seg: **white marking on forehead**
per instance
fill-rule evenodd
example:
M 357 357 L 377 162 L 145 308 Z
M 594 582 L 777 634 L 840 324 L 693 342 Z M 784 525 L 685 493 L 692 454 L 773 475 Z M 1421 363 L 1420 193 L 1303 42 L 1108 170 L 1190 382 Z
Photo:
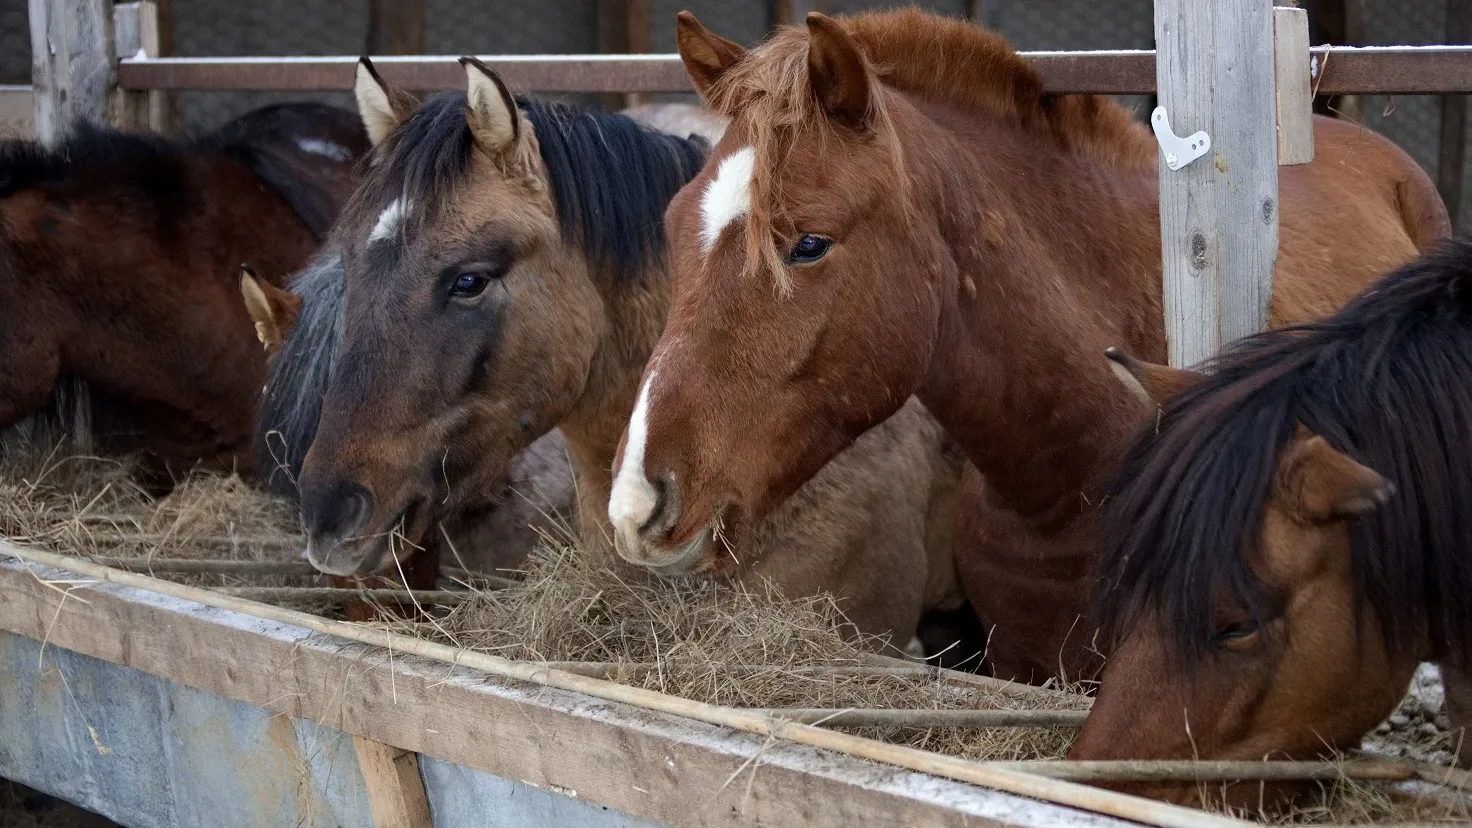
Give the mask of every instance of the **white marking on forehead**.
M 703 222 L 702 233 L 702 252 L 708 254 L 727 225 L 747 214 L 750 209 L 750 194 L 755 158 L 755 148 L 747 146 L 729 155 L 721 161 L 716 174 L 703 194 L 701 208 Z
M 397 234 L 403 219 L 412 208 L 412 203 L 400 198 L 390 203 L 380 215 L 368 238 L 369 244 L 392 237 Z
M 325 140 L 301 137 L 296 139 L 296 143 L 301 150 L 308 153 L 323 156 L 339 162 L 345 161 L 351 156 L 348 149 L 334 142 Z
M 628 435 L 622 460 L 617 472 L 612 489 L 608 509 L 609 519 L 616 532 L 628 538 L 635 538 L 639 527 L 643 526 L 652 514 L 657 503 L 657 494 L 644 473 L 644 455 L 648 432 L 649 395 L 656 374 L 652 369 L 643 382 L 628 428 Z

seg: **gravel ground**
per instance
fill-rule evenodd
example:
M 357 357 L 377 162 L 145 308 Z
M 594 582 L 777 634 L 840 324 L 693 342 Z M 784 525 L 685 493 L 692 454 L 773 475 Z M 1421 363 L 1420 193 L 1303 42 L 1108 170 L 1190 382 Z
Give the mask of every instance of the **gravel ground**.
M 1396 757 L 1406 757 L 1439 764 L 1451 764 L 1455 747 L 1450 723 L 1444 710 L 1444 695 L 1440 672 L 1434 664 L 1422 664 L 1413 678 L 1407 695 L 1394 713 L 1374 731 L 1366 737 L 1363 743 L 1366 750 Z

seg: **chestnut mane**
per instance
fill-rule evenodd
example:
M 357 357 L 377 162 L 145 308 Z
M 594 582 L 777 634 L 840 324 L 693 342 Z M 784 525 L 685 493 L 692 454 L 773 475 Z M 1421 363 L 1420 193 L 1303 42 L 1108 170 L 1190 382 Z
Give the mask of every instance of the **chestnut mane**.
M 1003 37 L 967 22 L 909 8 L 836 17 L 858 44 L 870 70 L 886 91 L 994 117 L 1041 136 L 1065 152 L 1090 153 L 1106 163 L 1148 170 L 1154 165 L 1154 150 L 1144 130 L 1121 105 L 1106 96 L 1046 93 L 1041 75 Z M 769 272 L 784 273 L 773 231 L 780 226 L 778 183 L 787 152 L 800 133 L 812 134 L 823 142 L 840 140 L 819 109 L 807 76 L 808 28 L 787 25 L 724 73 L 707 95 L 708 106 L 729 117 L 742 119 L 759 159 L 754 171 L 747 237 L 747 271 L 764 264 Z M 896 138 L 886 93 L 870 97 L 875 139 L 889 144 L 894 191 L 908 209 L 908 185 L 902 149 Z
M 1210 364 L 1202 382 L 1174 396 L 1130 449 L 1111 488 L 1104 515 L 1095 601 L 1107 642 L 1145 615 L 1156 614 L 1177 658 L 1198 659 L 1212 651 L 1218 602 L 1224 594 L 1264 621 L 1275 612 L 1277 601 L 1248 566 L 1261 541 L 1264 511 L 1283 451 L 1299 422 L 1335 448 L 1390 479 L 1398 491 L 1384 507 L 1350 525 L 1350 568 L 1356 595 L 1381 623 L 1391 647 L 1413 649 L 1428 640 L 1432 658 L 1472 652 L 1472 384 L 1472 237 L 1462 237 L 1396 270 L 1327 319 L 1247 336 Z

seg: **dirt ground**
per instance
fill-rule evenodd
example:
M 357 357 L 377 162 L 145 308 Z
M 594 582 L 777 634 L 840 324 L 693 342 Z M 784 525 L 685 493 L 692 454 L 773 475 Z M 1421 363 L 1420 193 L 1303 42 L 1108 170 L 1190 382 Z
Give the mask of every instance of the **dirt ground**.
M 110 820 L 8 780 L 0 779 L 0 828 L 122 828 Z

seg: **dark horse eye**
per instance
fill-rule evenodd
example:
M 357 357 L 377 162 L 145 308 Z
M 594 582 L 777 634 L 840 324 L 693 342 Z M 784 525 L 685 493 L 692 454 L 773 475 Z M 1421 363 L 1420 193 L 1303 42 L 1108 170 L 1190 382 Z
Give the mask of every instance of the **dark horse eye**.
M 1243 645 L 1258 634 L 1259 626 L 1257 622 L 1249 619 L 1228 624 L 1219 630 L 1217 634 L 1218 641 L 1224 645 L 1230 646 L 1234 644 Z
M 788 264 L 809 264 L 819 260 L 831 249 L 832 241 L 825 237 L 812 234 L 807 234 L 799 238 L 787 255 Z
M 490 273 L 476 271 L 459 274 L 451 290 L 451 296 L 457 298 L 472 298 L 482 294 L 491 281 Z

